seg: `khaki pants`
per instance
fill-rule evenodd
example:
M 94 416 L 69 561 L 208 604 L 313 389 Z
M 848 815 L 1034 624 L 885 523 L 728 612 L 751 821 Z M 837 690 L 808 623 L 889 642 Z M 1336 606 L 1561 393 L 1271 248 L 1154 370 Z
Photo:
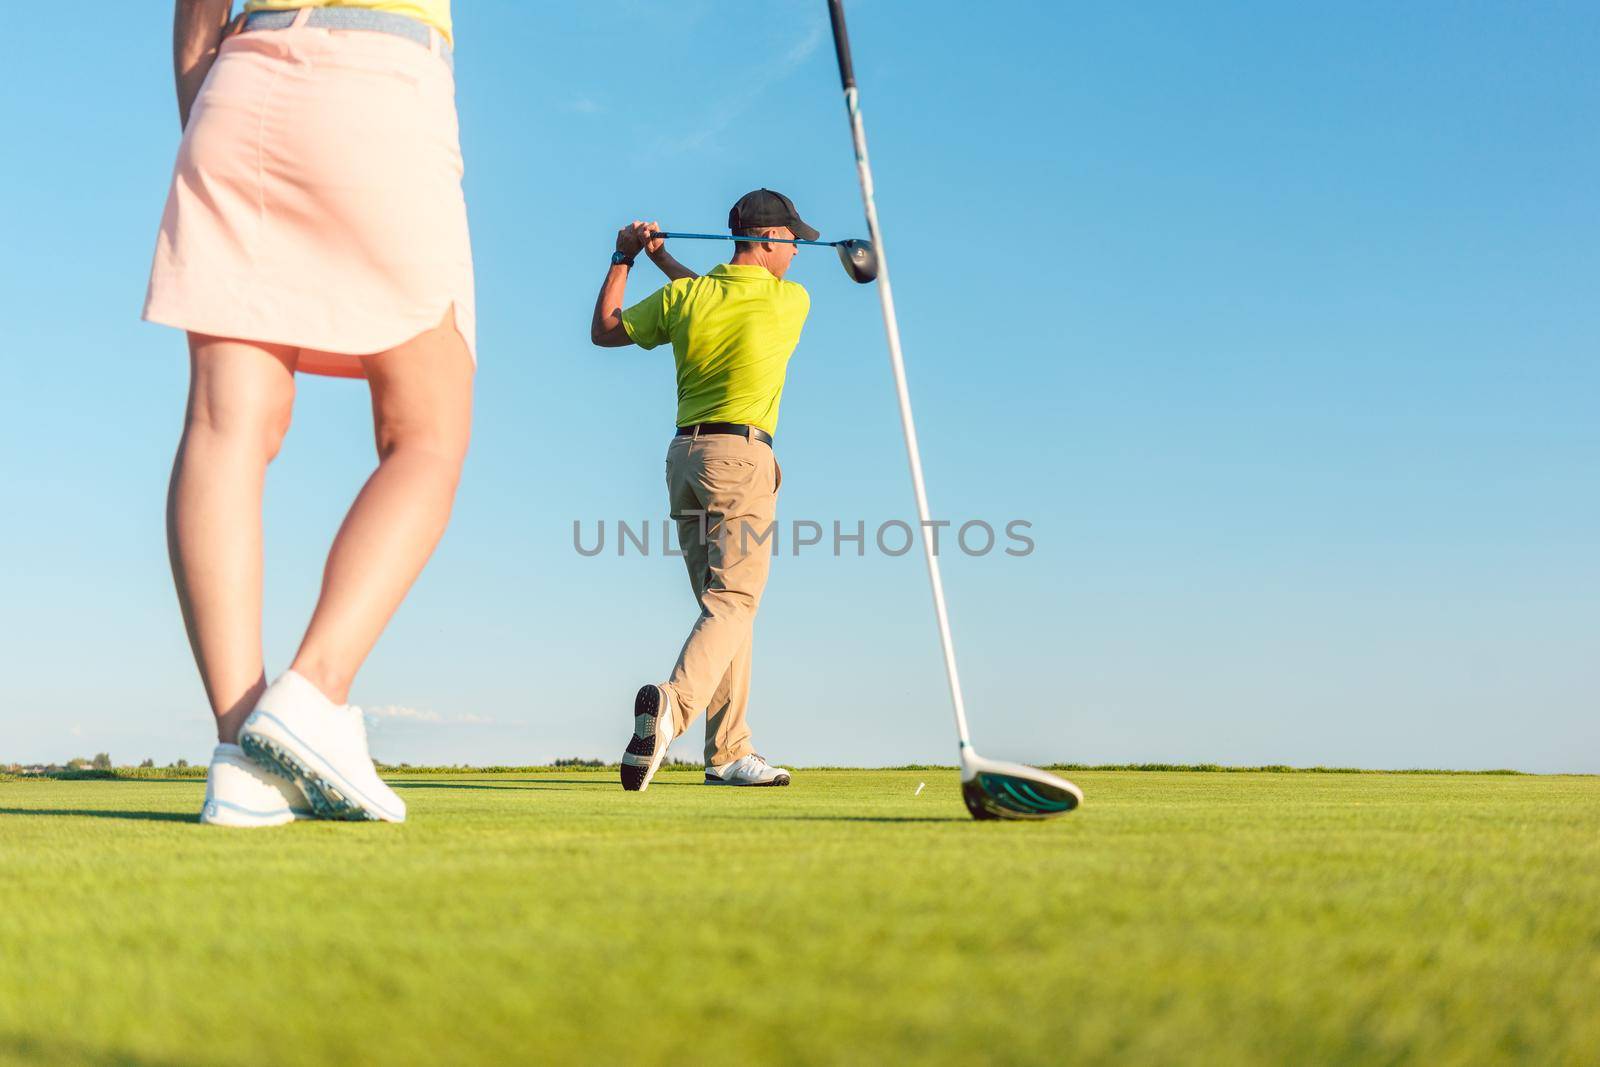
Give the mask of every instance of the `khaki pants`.
M 676 731 L 681 734 L 702 713 L 706 713 L 705 763 L 722 764 L 752 752 L 747 721 L 751 673 L 753 623 L 767 579 L 776 531 L 776 496 L 781 474 L 770 446 L 738 435 L 706 434 L 695 437 L 674 437 L 667 454 L 666 478 L 672 515 L 676 522 L 679 543 L 701 613 L 684 645 L 667 686 L 674 701 Z

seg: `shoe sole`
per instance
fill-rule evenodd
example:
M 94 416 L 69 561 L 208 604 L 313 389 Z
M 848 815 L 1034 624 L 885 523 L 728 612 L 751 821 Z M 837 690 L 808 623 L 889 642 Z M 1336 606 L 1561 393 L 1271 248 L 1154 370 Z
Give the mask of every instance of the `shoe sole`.
M 707 775 L 704 784 L 741 788 L 762 787 L 784 787 L 790 785 L 791 780 L 788 775 L 778 775 L 772 780 L 761 782 L 733 782 Z
M 662 728 L 662 695 L 658 686 L 651 684 L 640 687 L 635 699 L 635 731 L 625 751 L 620 771 L 621 785 L 627 791 L 641 791 L 646 790 L 663 761 L 672 739 L 670 722 L 665 732 Z M 647 738 L 639 734 L 640 718 L 650 718 L 654 723 L 652 736 Z M 630 765 L 627 761 L 630 756 L 636 758 L 650 757 L 647 766 Z
M 330 770 L 318 766 L 272 737 L 248 730 L 248 722 L 246 731 L 241 733 L 239 743 L 248 756 L 296 783 L 307 798 L 316 816 L 321 819 L 344 821 L 393 821 L 374 805 L 364 802 L 355 795 L 356 791 L 332 779 Z M 287 727 L 277 724 L 288 733 Z

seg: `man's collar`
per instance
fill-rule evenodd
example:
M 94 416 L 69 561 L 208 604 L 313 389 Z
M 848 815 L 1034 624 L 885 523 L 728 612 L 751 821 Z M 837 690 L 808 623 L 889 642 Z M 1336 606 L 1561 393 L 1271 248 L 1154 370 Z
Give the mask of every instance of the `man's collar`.
M 757 264 L 741 264 L 725 263 L 712 268 L 709 274 L 724 277 L 776 279 L 774 275 L 766 268 Z

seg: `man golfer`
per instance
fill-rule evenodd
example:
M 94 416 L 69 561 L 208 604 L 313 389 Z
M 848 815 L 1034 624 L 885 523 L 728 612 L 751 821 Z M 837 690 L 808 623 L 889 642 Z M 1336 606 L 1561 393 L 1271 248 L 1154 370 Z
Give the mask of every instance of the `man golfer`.
M 738 240 L 731 260 L 698 277 L 666 252 L 656 224 L 637 222 L 621 230 L 594 312 L 590 335 L 597 346 L 651 349 L 670 340 L 674 353 L 678 399 L 675 435 L 667 451 L 666 478 L 671 512 L 700 612 L 667 682 L 643 685 L 634 699 L 634 732 L 622 758 L 621 779 L 625 790 L 646 789 L 674 739 L 705 712 L 705 784 L 744 786 L 788 786 L 790 774 L 753 752 L 747 718 L 750 692 L 753 624 L 768 574 L 781 472 L 772 449 L 787 364 L 798 342 L 809 308 L 809 296 L 799 284 L 783 280 L 797 247 L 762 238 L 817 239 L 818 232 L 801 220 L 789 198 L 764 188 L 743 196 L 730 210 L 729 227 Z M 621 310 L 629 271 L 642 249 L 672 281 L 625 311 Z

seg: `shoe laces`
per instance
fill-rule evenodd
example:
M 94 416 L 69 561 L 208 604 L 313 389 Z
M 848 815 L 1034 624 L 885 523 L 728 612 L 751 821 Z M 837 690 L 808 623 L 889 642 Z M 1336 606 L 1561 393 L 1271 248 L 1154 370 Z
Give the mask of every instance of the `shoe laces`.
M 771 766 L 768 760 L 758 753 L 750 753 L 740 762 L 746 762 L 748 767 L 751 771 L 758 772 Z

